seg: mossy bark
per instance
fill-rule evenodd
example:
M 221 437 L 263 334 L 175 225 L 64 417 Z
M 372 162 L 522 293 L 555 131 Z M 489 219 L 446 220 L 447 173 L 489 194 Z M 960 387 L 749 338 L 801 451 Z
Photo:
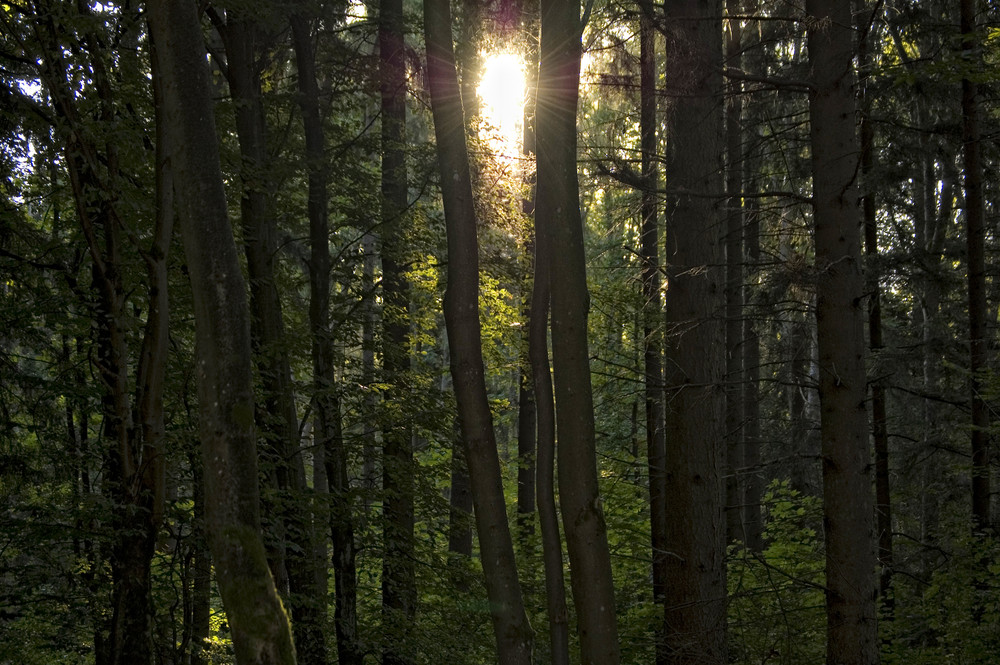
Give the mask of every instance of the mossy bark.
M 217 144 L 205 47 L 194 3 L 153 0 L 147 6 L 163 92 L 166 128 L 178 148 L 169 166 L 175 173 L 176 200 L 192 290 L 196 330 L 196 369 L 199 391 L 199 426 L 203 452 L 208 539 L 239 665 L 294 665 L 295 655 L 288 617 L 276 591 L 265 556 L 260 523 L 248 308 L 246 289 L 229 220 Z

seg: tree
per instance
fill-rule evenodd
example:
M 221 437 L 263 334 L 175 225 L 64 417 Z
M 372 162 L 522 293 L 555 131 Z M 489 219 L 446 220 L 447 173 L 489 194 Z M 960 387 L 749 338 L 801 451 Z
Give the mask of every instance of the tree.
M 725 308 L 723 281 L 725 221 L 721 206 L 724 200 L 722 85 L 721 68 L 722 49 L 721 2 L 678 2 L 665 6 L 668 111 L 666 121 L 667 152 L 664 167 L 668 185 L 666 228 L 667 295 L 666 300 L 666 376 L 667 505 L 672 511 L 667 517 L 667 562 L 665 628 L 666 647 L 670 663 L 726 662 L 725 545 L 724 495 L 722 473 L 725 463 L 725 393 L 723 389 L 726 345 L 723 319 Z
M 825 0 L 807 1 L 809 57 L 813 74 L 809 103 L 817 296 L 816 313 L 818 349 L 824 512 L 826 547 L 827 663 L 867 665 L 878 662 L 874 576 L 875 565 L 872 522 L 874 514 L 867 426 L 863 294 L 860 223 L 856 192 L 859 146 L 855 125 L 852 16 L 850 4 Z
M 200 424 L 206 485 L 206 518 L 216 575 L 232 632 L 239 665 L 292 665 L 296 661 L 290 625 L 267 565 L 260 528 L 258 483 L 253 418 L 253 395 L 250 362 L 249 312 L 245 287 L 229 225 L 214 123 L 204 45 L 194 3 L 153 1 L 147 6 L 162 85 L 166 128 L 176 149 L 174 168 L 179 216 L 195 307 Z
M 384 632 L 383 655 L 386 665 L 407 665 L 412 662 L 412 626 L 415 614 L 417 593 L 413 567 L 414 519 L 412 432 L 401 407 L 407 396 L 409 361 L 409 286 L 406 275 L 406 221 L 409 202 L 406 160 L 406 71 L 402 0 L 380 0 L 378 23 L 379 70 L 381 101 L 382 176 L 381 187 L 381 241 L 383 316 L 383 370 L 392 386 L 386 397 L 393 411 L 383 435 L 383 448 L 384 556 L 382 578 Z
M 641 171 L 644 185 L 641 196 L 642 227 L 641 231 L 643 322 L 643 350 L 647 459 L 650 509 L 653 600 L 661 606 L 665 603 L 667 578 L 666 561 L 668 554 L 666 538 L 667 516 L 666 491 L 666 446 L 664 428 L 664 405 L 662 355 L 663 351 L 661 291 L 662 280 L 659 262 L 659 232 L 657 190 L 659 183 L 659 171 L 657 167 L 657 114 L 656 35 L 653 3 L 645 2 L 641 5 L 640 22 L 640 113 Z M 657 664 L 667 663 L 663 634 L 657 636 Z
M 336 386 L 330 314 L 330 274 L 328 168 L 326 154 L 326 138 L 320 111 L 320 95 L 309 19 L 303 12 L 290 15 L 293 47 L 295 51 L 309 187 L 307 210 L 309 221 L 310 253 L 309 265 L 310 295 L 309 311 L 314 395 L 316 422 L 315 430 L 317 470 L 324 472 L 332 500 L 332 510 L 330 515 L 335 583 L 335 612 L 334 616 L 338 661 L 345 665 L 359 665 L 363 660 L 363 652 L 359 643 L 357 620 L 357 583 L 355 538 L 349 497 L 348 458 L 342 432 L 341 405 Z M 327 550 L 325 538 L 321 538 L 319 550 L 320 565 L 314 573 L 314 599 L 320 602 L 318 619 L 326 612 L 327 572 L 325 561 Z M 317 649 L 316 658 L 326 655 Z
M 448 278 L 444 304 L 451 359 L 451 373 L 455 389 L 465 459 L 468 469 L 485 580 L 500 663 L 531 664 L 533 636 L 523 605 L 501 481 L 500 465 L 485 383 L 479 315 L 479 252 L 471 175 L 465 139 L 465 120 L 451 37 L 451 15 L 447 0 L 424 0 L 424 24 L 428 73 L 448 240 Z
M 963 170 L 965 205 L 969 331 L 970 347 L 970 399 L 972 419 L 971 443 L 972 463 L 972 504 L 973 528 L 977 531 L 983 531 L 990 528 L 990 474 L 989 407 L 984 397 L 984 373 L 988 367 L 987 308 L 985 250 L 985 216 L 981 151 L 981 132 L 979 124 L 979 94 L 974 74 L 979 68 L 976 31 L 976 3 L 972 0 L 960 0 L 960 17 L 961 45 L 964 68 L 961 83 Z
M 581 53 L 579 5 L 571 0 L 542 0 L 536 111 L 537 192 L 535 214 L 537 234 L 546 234 L 549 246 L 555 248 L 549 268 L 552 343 L 560 503 L 570 561 L 571 581 L 581 646 L 581 657 L 584 665 L 616 665 L 620 657 L 606 528 L 597 481 L 593 399 L 590 376 L 587 331 L 588 300 L 583 231 L 579 205 L 576 163 L 576 119 Z

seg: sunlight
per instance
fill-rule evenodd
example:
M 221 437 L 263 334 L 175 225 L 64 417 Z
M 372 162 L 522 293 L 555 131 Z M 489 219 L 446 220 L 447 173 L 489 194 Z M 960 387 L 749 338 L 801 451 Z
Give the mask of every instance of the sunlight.
M 480 137 L 487 141 L 494 153 L 508 160 L 514 160 L 519 156 L 520 150 L 525 90 L 525 80 L 524 67 L 521 56 L 517 53 L 505 52 L 484 54 L 484 69 L 481 81 L 477 89 L 482 105 L 481 110 L 483 123 L 480 129 Z

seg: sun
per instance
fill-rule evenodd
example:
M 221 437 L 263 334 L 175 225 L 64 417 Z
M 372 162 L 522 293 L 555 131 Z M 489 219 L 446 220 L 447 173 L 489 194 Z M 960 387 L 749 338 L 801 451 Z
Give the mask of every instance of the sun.
M 525 76 L 523 59 L 520 54 L 509 52 L 483 53 L 483 73 L 477 92 L 481 101 L 481 110 L 482 124 L 480 130 L 480 137 L 487 141 L 494 153 L 506 159 L 513 160 L 519 156 L 523 121 L 525 90 Z

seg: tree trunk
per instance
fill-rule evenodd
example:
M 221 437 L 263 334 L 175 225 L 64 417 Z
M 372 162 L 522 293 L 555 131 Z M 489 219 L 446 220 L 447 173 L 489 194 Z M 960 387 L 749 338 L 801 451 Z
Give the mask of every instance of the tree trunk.
M 448 276 L 444 307 L 448 333 L 452 374 L 471 486 L 483 567 L 500 664 L 531 664 L 533 636 L 523 605 L 501 481 L 501 473 L 492 419 L 488 404 L 482 352 L 479 312 L 479 259 L 471 176 L 464 132 L 465 122 L 452 45 L 449 0 L 424 0 L 424 23 L 428 73 L 448 240 Z
M 78 108 L 53 11 L 48 11 L 35 30 L 45 56 L 41 63 L 61 128 L 68 132 L 64 152 L 77 214 L 90 256 L 98 358 L 95 364 L 101 383 L 105 471 L 104 480 L 113 507 L 111 517 L 113 539 L 109 547 L 111 575 L 111 609 L 106 646 L 98 644 L 98 659 L 117 665 L 124 663 L 144 665 L 152 662 L 153 605 L 150 573 L 155 541 L 163 516 L 164 467 L 163 462 L 164 419 L 162 398 L 167 352 L 168 301 L 166 264 L 173 219 L 171 174 L 157 172 L 156 213 L 149 250 L 137 249 L 146 266 L 147 313 L 134 381 L 136 394 L 130 400 L 129 341 L 123 233 L 128 226 L 118 215 L 122 169 L 117 146 L 112 140 L 98 146 L 92 129 L 84 128 Z M 99 33 L 81 30 L 80 42 L 89 58 L 92 84 L 98 96 L 98 120 L 105 132 L 117 119 L 113 87 L 105 61 L 106 51 Z M 158 130 L 155 157 L 157 167 L 169 161 L 170 142 Z M 120 37 L 133 44 L 138 38 L 138 21 L 131 17 Z M 94 19 L 86 5 L 76 6 L 86 20 Z M 162 91 L 154 86 L 157 99 Z
M 972 419 L 971 443 L 972 463 L 972 507 L 973 527 L 976 532 L 984 532 L 991 527 L 990 509 L 989 430 L 989 407 L 983 395 L 988 365 L 987 307 L 985 256 L 985 215 L 979 113 L 978 86 L 973 75 L 982 69 L 981 58 L 976 30 L 976 0 L 960 0 L 960 26 L 962 37 L 961 49 L 964 64 L 962 84 L 962 129 L 968 286 L 969 298 L 970 378 L 970 396 Z
M 325 152 L 325 135 L 321 116 L 315 57 L 309 22 L 304 15 L 295 13 L 290 18 L 298 74 L 299 104 L 302 112 L 309 191 L 307 208 L 310 224 L 310 299 L 309 310 L 312 345 L 314 403 L 316 411 L 315 449 L 317 472 L 324 469 L 331 502 L 330 518 L 335 586 L 335 609 L 334 616 L 338 661 L 344 665 L 361 665 L 363 653 L 358 636 L 356 604 L 356 557 L 348 475 L 347 452 L 341 434 L 340 407 L 335 378 L 330 311 L 330 271 L 327 162 Z M 327 571 L 324 560 L 314 574 L 310 592 L 318 626 L 325 626 L 327 613 Z M 319 549 L 323 560 L 327 551 L 323 537 Z M 317 493 L 322 489 L 313 483 Z M 318 462 L 322 451 L 323 463 Z
M 417 601 L 414 565 L 414 498 L 412 438 L 405 411 L 409 382 L 409 287 L 405 271 L 406 223 L 408 200 L 407 170 L 405 161 L 406 81 L 403 0 L 380 0 L 378 40 L 381 94 L 382 179 L 381 183 L 383 330 L 382 344 L 384 380 L 390 383 L 385 399 L 393 408 L 393 413 L 383 425 L 383 457 L 384 553 L 382 579 L 383 643 L 383 665 L 410 665 L 414 660 L 412 631 Z
M 673 511 L 667 525 L 667 595 L 665 618 L 666 646 L 670 663 L 726 663 L 725 491 L 722 475 L 725 464 L 725 351 L 724 234 L 724 157 L 721 2 L 684 1 L 666 4 L 667 83 L 668 107 L 666 128 L 668 151 L 664 167 L 671 190 L 667 200 L 666 249 L 668 287 L 666 299 L 666 377 L 667 504 Z
M 554 249 L 549 266 L 556 427 L 560 445 L 558 458 L 560 503 L 570 562 L 574 603 L 576 607 L 582 662 L 586 665 L 616 665 L 620 659 L 611 568 L 604 516 L 598 488 L 593 402 L 587 334 L 589 299 L 586 281 L 584 237 L 578 195 L 576 118 L 581 56 L 581 28 L 578 3 L 573 0 L 541 0 L 540 59 L 536 108 L 537 176 L 536 227 Z
M 742 134 L 742 84 L 737 78 L 728 80 L 725 117 L 726 149 L 726 285 L 725 289 L 726 309 L 726 476 L 725 480 L 726 500 L 727 542 L 746 541 L 746 535 L 742 520 L 742 484 L 740 476 L 742 472 L 744 451 L 743 438 L 744 414 L 743 319 L 743 227 L 742 192 L 743 181 Z M 727 27 L 725 49 L 727 67 L 741 70 L 741 51 L 740 0 L 726 0 Z
M 760 466 L 761 458 L 760 397 L 760 340 L 755 321 L 749 315 L 743 318 L 744 330 L 743 349 L 745 422 L 743 467 L 744 471 L 743 512 L 743 523 L 746 535 L 745 547 L 752 552 L 759 553 L 763 551 L 763 520 L 761 512 L 763 489 L 763 478 Z M 757 199 L 753 198 L 746 209 L 745 240 L 748 279 L 744 303 L 750 303 L 750 285 L 760 260 L 759 215 Z
M 875 454 L 876 529 L 878 546 L 879 580 L 879 595 L 885 619 L 892 620 L 894 603 L 891 591 L 893 564 L 892 516 L 891 508 L 886 393 L 886 383 L 879 365 L 879 356 L 884 348 L 882 324 L 877 215 L 874 176 L 874 125 L 871 118 L 872 101 L 867 89 L 872 64 L 869 53 L 872 41 L 869 33 L 875 24 L 875 16 L 864 9 L 864 3 L 858 2 L 858 55 L 862 108 L 859 126 L 861 153 L 861 174 L 864 190 L 861 200 L 864 229 L 865 254 L 869 258 L 867 275 L 869 296 L 868 307 L 869 348 L 874 359 L 877 374 L 871 384 L 872 432 Z
M 199 388 L 199 418 L 205 468 L 206 510 L 209 540 L 218 584 L 227 613 L 238 665 L 291 665 L 296 661 L 290 626 L 268 569 L 260 527 L 248 308 L 245 287 L 229 222 L 218 151 L 205 49 L 194 3 L 153 0 L 147 6 L 163 86 L 166 130 L 172 132 L 178 211 L 192 288 L 196 328 L 196 364 Z
M 860 224 L 855 182 L 860 148 L 855 130 L 852 4 L 833 0 L 807 0 L 809 58 L 814 81 L 809 101 L 817 291 L 816 309 L 821 417 L 821 437 L 826 555 L 827 661 L 830 665 L 867 665 L 878 662 L 874 574 L 875 566 L 873 531 L 874 508 L 871 485 L 864 358 L 864 324 Z
M 285 542 L 279 546 L 288 577 L 288 599 L 301 661 L 309 665 L 322 665 L 327 658 L 324 627 L 325 601 L 318 603 L 311 592 L 315 590 L 311 517 L 304 495 L 305 483 L 303 464 L 299 451 L 298 421 L 280 297 L 275 279 L 274 261 L 277 254 L 277 229 L 273 208 L 267 152 L 267 132 L 257 57 L 263 49 L 261 31 L 254 18 L 232 10 L 222 32 L 226 48 L 228 78 L 233 98 L 241 158 L 240 174 L 243 187 L 240 208 L 250 290 L 251 331 L 255 362 L 263 385 L 264 409 L 257 412 L 259 429 L 271 452 L 277 488 L 283 496 L 275 510 Z
M 657 192 L 659 178 L 657 166 L 656 39 L 653 4 L 647 0 L 641 5 L 640 24 L 640 137 L 643 186 L 641 205 L 641 248 L 643 305 L 642 320 L 645 403 L 645 429 L 649 490 L 651 535 L 652 587 L 653 601 L 662 609 L 666 595 L 666 559 L 667 555 L 666 532 L 667 517 L 666 494 L 666 444 L 664 436 L 662 305 L 662 281 L 658 256 L 659 238 Z M 667 657 L 661 624 L 656 630 L 656 665 L 665 665 Z

